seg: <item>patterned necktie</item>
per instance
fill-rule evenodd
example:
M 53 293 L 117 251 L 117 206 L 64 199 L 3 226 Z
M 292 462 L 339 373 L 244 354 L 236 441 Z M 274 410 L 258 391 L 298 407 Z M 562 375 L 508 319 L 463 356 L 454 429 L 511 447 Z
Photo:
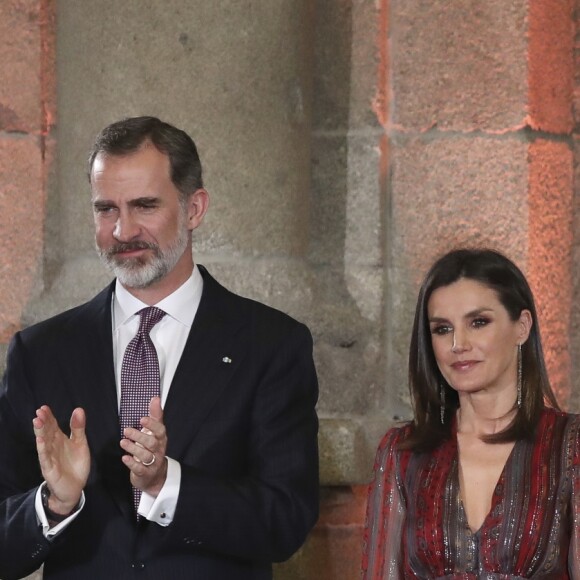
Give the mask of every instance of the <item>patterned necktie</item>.
M 164 317 L 165 312 L 155 307 L 148 307 L 139 311 L 140 319 L 140 325 L 136 335 L 129 343 L 124 354 L 121 370 L 121 387 L 120 418 L 121 436 L 124 437 L 123 430 L 128 427 L 141 430 L 140 419 L 149 415 L 149 403 L 152 397 L 160 395 L 160 377 L 159 364 L 156 349 L 150 337 L 150 330 Z M 133 488 L 133 498 L 136 514 L 139 505 L 141 494 L 140 490 Z

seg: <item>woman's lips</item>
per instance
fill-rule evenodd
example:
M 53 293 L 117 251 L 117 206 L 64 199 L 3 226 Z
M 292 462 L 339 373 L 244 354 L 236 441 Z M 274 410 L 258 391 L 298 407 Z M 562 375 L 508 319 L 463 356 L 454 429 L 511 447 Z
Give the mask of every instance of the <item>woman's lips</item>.
M 479 363 L 481 361 L 471 360 L 464 360 L 462 361 L 458 361 L 454 363 L 451 365 L 454 370 L 461 371 L 465 371 L 469 370 Z

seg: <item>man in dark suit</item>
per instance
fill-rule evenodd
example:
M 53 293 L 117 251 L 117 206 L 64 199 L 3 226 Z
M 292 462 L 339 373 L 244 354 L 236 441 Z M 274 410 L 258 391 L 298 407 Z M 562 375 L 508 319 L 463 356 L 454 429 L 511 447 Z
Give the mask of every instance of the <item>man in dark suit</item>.
M 202 580 L 271 579 L 271 562 L 286 560 L 303 542 L 318 514 L 317 383 L 312 358 L 312 341 L 308 328 L 280 312 L 229 292 L 192 260 L 191 233 L 202 221 L 209 203 L 195 146 L 187 134 L 153 117 L 140 117 L 117 122 L 100 133 L 89 161 L 97 250 L 116 275 L 116 281 L 89 302 L 16 334 L 11 342 L 0 397 L 0 578 L 8 580 L 28 574 L 43 564 L 46 579 L 198 579 Z M 143 363 L 130 361 L 129 352 L 152 305 L 161 311 L 149 334 L 154 347 Z M 133 397 L 126 384 L 151 381 L 158 387 L 134 425 L 122 422 Z M 146 379 L 132 379 L 131 372 L 145 372 Z

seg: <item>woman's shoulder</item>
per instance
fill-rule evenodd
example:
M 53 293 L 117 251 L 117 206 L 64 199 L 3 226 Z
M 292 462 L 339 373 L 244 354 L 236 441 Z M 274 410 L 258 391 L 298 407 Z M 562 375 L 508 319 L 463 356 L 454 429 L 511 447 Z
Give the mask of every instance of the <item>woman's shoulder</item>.
M 390 449 L 394 451 L 398 446 L 401 443 L 408 437 L 412 429 L 412 422 L 406 422 L 390 427 L 382 438 L 378 449 Z
M 375 457 L 374 470 L 375 474 L 382 472 L 389 474 L 389 477 L 394 476 L 401 466 L 402 457 L 399 448 L 400 443 L 404 441 L 411 429 L 411 422 L 390 427 L 382 438 L 378 446 Z
M 547 407 L 543 409 L 540 421 L 540 428 L 535 440 L 544 445 L 548 442 L 552 445 L 559 440 L 563 451 L 570 454 L 574 459 L 574 463 L 580 463 L 580 414 L 574 413 L 570 413 Z
M 567 412 L 551 408 L 552 407 L 544 407 L 541 415 L 540 422 L 547 425 L 553 425 L 557 423 L 568 425 L 571 428 L 580 428 L 580 414 Z

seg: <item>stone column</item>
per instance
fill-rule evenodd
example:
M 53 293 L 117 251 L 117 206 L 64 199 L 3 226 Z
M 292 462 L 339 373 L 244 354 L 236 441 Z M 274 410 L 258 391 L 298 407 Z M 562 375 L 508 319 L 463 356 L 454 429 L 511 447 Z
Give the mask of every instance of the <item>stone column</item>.
M 305 265 L 310 215 L 309 191 L 311 80 L 311 11 L 309 2 L 198 1 L 99 0 L 88 2 L 58 0 L 59 147 L 58 208 L 49 218 L 50 234 L 46 249 L 52 259 L 46 273 L 48 290 L 28 312 L 28 321 L 36 320 L 88 298 L 110 278 L 96 259 L 85 161 L 94 136 L 105 125 L 126 116 L 153 114 L 188 130 L 198 145 L 212 204 L 205 223 L 194 236 L 194 251 L 197 261 L 209 265 L 218 278 L 235 291 L 258 298 L 302 317 L 311 307 L 310 275 Z
M 53 129 L 55 120 L 54 3 L 49 0 L 33 0 L 19 1 L 7 0 L 0 5 L 0 63 L 2 81 L 0 85 L 0 281 L 0 342 L 3 351 L 12 334 L 21 327 L 21 318 L 28 305 L 42 290 L 43 241 L 47 191 L 51 175 L 54 144 Z
M 386 358 L 385 333 L 389 323 L 385 310 L 385 226 L 388 221 L 385 191 L 385 132 L 381 122 L 385 94 L 378 94 L 378 85 L 387 75 L 385 56 L 387 8 L 374 1 L 316 0 L 312 159 L 312 222 L 309 257 L 314 277 L 315 308 L 309 321 L 316 333 L 315 354 L 321 389 L 319 406 L 322 498 L 320 520 L 306 545 L 292 561 L 277 571 L 277 579 L 350 580 L 359 576 L 362 533 L 367 487 L 359 484 L 368 481 L 377 432 L 384 429 L 385 367 Z M 381 410 L 381 417 L 376 421 L 377 408 Z
M 570 396 L 569 340 L 572 288 L 572 119 L 572 9 L 569 1 L 527 0 L 478 2 L 402 0 L 391 0 L 392 82 L 391 116 L 386 128 L 392 144 L 390 259 L 397 299 L 390 303 L 394 329 L 387 342 L 392 345 L 388 379 L 389 391 L 403 401 L 406 397 L 405 360 L 417 285 L 435 256 L 459 244 L 490 245 L 508 254 L 526 271 L 536 295 L 550 375 L 560 400 L 565 406 Z
M 55 77 L 55 5 L 53 0 L 5 0 L 0 5 L 0 151 L 0 371 L 4 370 L 4 358 L 7 344 L 14 332 L 20 329 L 30 303 L 37 299 L 43 288 L 43 248 L 48 195 L 53 184 L 55 139 L 54 128 L 56 118 Z M 29 580 L 40 580 L 43 572 L 39 571 L 29 576 Z

